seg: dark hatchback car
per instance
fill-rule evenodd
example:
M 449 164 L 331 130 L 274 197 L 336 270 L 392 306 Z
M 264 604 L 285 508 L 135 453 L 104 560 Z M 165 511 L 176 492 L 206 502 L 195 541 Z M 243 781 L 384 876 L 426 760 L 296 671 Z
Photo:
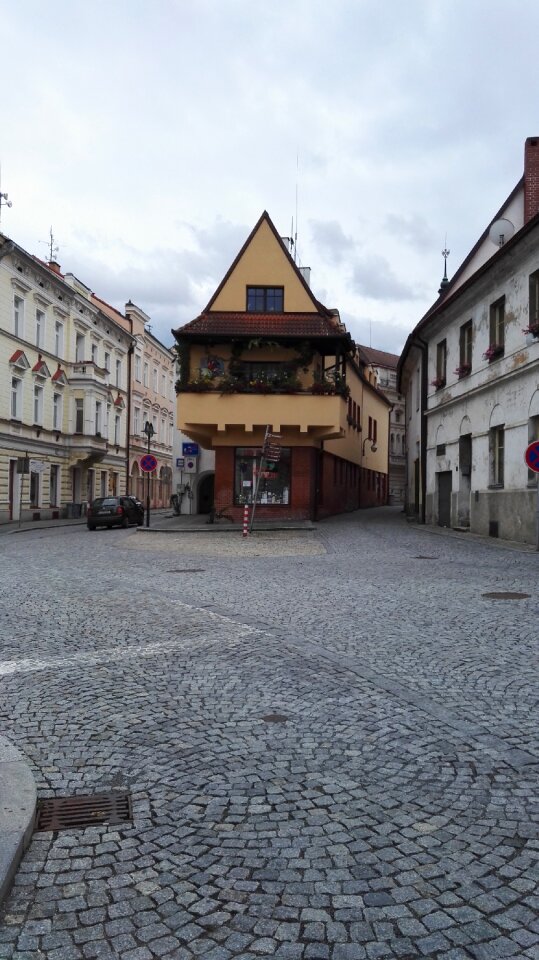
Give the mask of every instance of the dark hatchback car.
M 95 499 L 88 508 L 87 515 L 87 525 L 89 530 L 95 530 L 97 526 L 120 526 L 126 528 L 130 524 L 143 525 L 144 509 L 141 502 L 130 496 L 121 496 L 119 497 L 108 497 Z

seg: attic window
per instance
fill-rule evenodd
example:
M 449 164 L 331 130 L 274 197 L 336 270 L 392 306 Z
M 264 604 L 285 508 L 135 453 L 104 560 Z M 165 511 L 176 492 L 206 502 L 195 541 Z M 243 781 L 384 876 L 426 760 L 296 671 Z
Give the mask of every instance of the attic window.
M 254 287 L 247 286 L 247 312 L 264 313 L 279 312 L 283 312 L 284 292 L 284 287 Z

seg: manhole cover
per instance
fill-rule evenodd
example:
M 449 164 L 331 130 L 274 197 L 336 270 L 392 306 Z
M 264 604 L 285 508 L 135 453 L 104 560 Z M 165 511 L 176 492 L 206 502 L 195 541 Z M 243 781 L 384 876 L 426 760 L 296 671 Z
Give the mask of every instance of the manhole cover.
M 426 555 L 418 555 L 414 557 L 414 559 L 431 560 L 436 560 L 439 558 L 438 557 Z
M 530 595 L 526 593 L 512 592 L 489 592 L 482 594 L 483 599 L 484 598 L 496 600 L 517 600 L 526 599 L 530 597 Z
M 264 722 L 269 723 L 286 723 L 290 719 L 286 716 L 281 714 L 269 714 L 261 718 Z
M 175 569 L 164 571 L 167 573 L 194 573 L 205 572 L 203 568 L 181 568 L 179 569 Z
M 80 796 L 57 798 L 49 798 L 38 801 L 35 830 L 40 831 L 55 831 L 88 827 L 103 823 L 118 824 L 132 820 L 131 798 L 129 794 L 112 793 L 87 796 Z

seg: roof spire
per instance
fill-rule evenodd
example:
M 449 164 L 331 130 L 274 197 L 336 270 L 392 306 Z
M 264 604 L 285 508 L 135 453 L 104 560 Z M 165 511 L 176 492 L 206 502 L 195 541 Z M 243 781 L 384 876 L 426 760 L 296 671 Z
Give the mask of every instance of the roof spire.
M 451 251 L 447 247 L 447 237 L 446 235 L 444 248 L 442 252 L 442 256 L 444 257 L 444 275 L 441 282 L 439 290 L 439 294 L 443 293 L 449 284 L 449 281 L 447 275 L 447 259 Z

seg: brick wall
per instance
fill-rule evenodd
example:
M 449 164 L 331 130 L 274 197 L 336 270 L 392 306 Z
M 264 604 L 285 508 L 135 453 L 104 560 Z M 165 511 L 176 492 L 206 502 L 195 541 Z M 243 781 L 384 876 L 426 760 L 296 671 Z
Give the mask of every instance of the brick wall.
M 539 138 L 530 137 L 526 139 L 525 146 L 524 175 L 524 222 L 526 223 L 539 212 Z
M 328 516 L 358 509 L 360 505 L 359 467 L 343 459 L 325 452 L 322 454 L 321 469 L 320 500 L 318 510 L 318 518 L 322 518 Z

